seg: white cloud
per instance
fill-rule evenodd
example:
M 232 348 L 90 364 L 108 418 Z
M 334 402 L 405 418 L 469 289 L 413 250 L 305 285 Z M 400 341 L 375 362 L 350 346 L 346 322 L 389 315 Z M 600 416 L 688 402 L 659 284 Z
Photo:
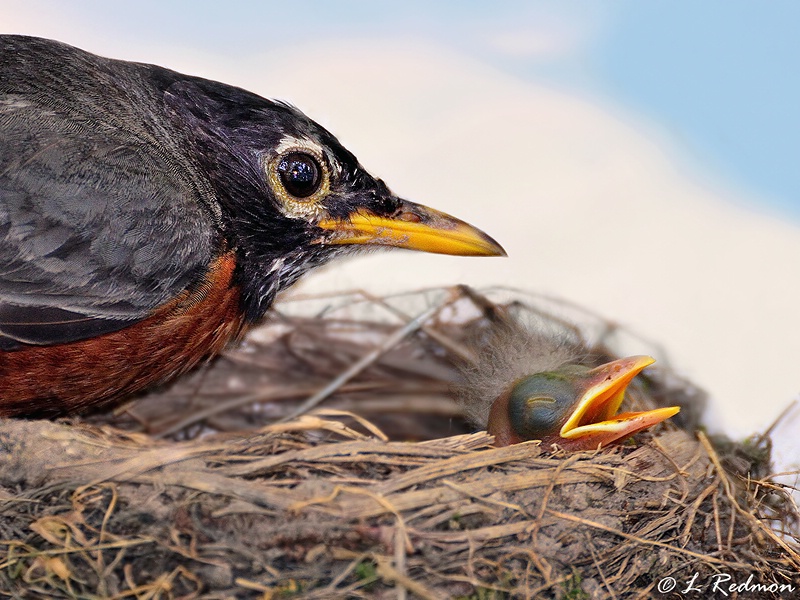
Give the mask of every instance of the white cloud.
M 508 57 L 517 59 L 540 60 L 556 58 L 574 54 L 584 49 L 589 35 L 585 28 L 577 24 L 568 24 L 558 23 L 548 27 L 534 26 L 517 29 L 503 29 L 490 32 L 483 37 L 483 42 L 489 50 Z

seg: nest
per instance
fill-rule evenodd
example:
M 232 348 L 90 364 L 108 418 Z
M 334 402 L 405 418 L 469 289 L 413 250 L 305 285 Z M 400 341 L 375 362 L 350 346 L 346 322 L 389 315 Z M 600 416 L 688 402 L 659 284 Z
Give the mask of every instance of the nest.
M 769 438 L 759 435 L 741 445 L 710 439 L 697 428 L 704 394 L 666 368 L 651 372 L 630 395 L 641 406 L 680 404 L 682 420 L 636 436 L 634 442 L 600 451 L 566 454 L 544 450 L 535 442 L 495 449 L 491 437 L 465 423 L 451 390 L 460 383 L 460 369 L 479 359 L 483 342 L 501 318 L 525 313 L 582 339 L 592 361 L 615 358 L 632 336 L 610 323 L 563 303 L 516 293 L 484 295 L 460 288 L 413 293 L 403 298 L 371 298 L 361 294 L 284 302 L 264 327 L 208 367 L 111 413 L 64 422 L 0 420 L 0 593 L 15 598 L 572 598 L 711 597 L 724 591 L 731 597 L 790 598 L 800 589 L 800 552 L 797 509 L 786 490 L 769 478 Z

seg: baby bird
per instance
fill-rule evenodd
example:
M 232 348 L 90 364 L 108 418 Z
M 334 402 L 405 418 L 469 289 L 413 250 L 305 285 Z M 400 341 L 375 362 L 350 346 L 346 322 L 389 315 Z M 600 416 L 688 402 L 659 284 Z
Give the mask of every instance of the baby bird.
M 556 331 L 551 323 L 523 323 L 506 315 L 498 322 L 489 340 L 479 348 L 480 356 L 476 363 L 464 369 L 464 384 L 458 395 L 466 416 L 477 425 L 483 427 L 494 437 L 496 446 L 504 446 L 530 440 L 540 440 L 543 447 L 550 448 L 554 446 L 570 451 L 591 450 L 621 441 L 678 413 L 681 407 L 673 406 L 635 412 L 619 412 L 629 385 L 644 368 L 655 362 L 651 356 L 633 356 L 610 361 L 597 366 L 596 354 L 572 332 L 563 329 Z

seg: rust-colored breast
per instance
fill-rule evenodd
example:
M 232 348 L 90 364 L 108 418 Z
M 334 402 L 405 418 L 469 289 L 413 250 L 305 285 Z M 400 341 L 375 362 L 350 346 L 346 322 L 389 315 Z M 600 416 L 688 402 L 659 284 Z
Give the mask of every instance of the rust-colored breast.
M 193 290 L 185 292 L 168 304 L 160 308 L 148 318 L 121 330 L 93 338 L 55 346 L 34 346 L 10 352 L 0 352 L 0 416 L 53 416 L 75 412 L 120 400 L 126 396 L 170 379 L 190 369 L 201 361 L 220 352 L 229 341 L 239 336 L 243 328 L 243 320 L 239 308 L 239 290 L 231 283 L 236 260 L 233 253 L 227 253 L 213 263 L 204 281 Z

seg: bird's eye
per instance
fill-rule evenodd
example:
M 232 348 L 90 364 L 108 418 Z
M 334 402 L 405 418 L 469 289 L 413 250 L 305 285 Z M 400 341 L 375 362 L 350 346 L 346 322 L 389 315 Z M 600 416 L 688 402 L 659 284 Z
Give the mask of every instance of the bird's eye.
M 322 180 L 322 170 L 315 156 L 302 152 L 292 152 L 280 157 L 277 166 L 277 170 L 281 183 L 288 194 L 297 198 L 307 198 L 313 195 L 320 187 Z
M 264 153 L 263 166 L 268 183 L 278 204 L 278 208 L 286 215 L 292 218 L 314 219 L 320 216 L 325 210 L 324 200 L 328 197 L 332 186 L 330 165 L 322 148 L 307 140 L 301 140 L 287 137 L 283 139 L 273 153 Z

